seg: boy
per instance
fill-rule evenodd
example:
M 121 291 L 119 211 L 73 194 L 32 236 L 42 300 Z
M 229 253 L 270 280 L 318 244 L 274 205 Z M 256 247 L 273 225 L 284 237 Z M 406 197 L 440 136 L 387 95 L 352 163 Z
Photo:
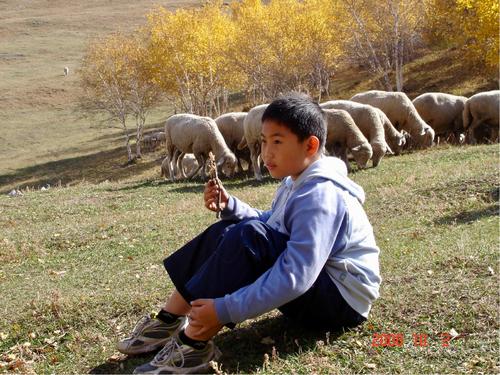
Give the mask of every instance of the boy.
M 156 317 L 144 317 L 136 326 L 131 337 L 119 342 L 118 349 L 125 354 L 145 353 L 164 346 L 152 361 L 136 368 L 135 373 L 202 372 L 208 368 L 210 361 L 218 358 L 220 353 L 211 340 L 224 325 L 230 326 L 265 313 L 276 308 L 302 325 L 331 330 L 355 326 L 366 320 L 372 303 L 379 296 L 379 250 L 375 242 L 372 228 L 361 205 L 365 199 L 363 189 L 348 178 L 345 164 L 337 158 L 323 156 L 326 129 L 321 108 L 306 95 L 294 93 L 276 100 L 268 106 L 262 117 L 262 158 L 272 177 L 282 179 L 269 212 L 254 209 L 229 194 L 220 185 L 222 218 L 165 260 L 164 265 L 176 288 L 164 307 Z M 220 191 L 214 181 L 208 181 L 204 193 L 205 206 L 211 211 L 217 211 L 216 198 Z

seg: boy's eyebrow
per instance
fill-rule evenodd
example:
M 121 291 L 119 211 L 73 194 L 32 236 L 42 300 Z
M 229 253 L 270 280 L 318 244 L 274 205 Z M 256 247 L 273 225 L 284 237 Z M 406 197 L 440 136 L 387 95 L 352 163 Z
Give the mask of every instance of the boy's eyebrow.
M 277 132 L 278 133 L 274 133 L 270 135 L 268 136 L 270 137 L 283 137 L 285 136 L 281 133 Z M 262 132 L 261 135 L 261 137 L 265 138 L 265 136 Z

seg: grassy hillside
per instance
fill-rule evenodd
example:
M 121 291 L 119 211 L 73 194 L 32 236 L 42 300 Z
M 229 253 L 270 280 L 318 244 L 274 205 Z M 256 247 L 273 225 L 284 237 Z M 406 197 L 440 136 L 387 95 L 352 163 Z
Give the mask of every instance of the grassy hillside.
M 226 372 L 257 373 L 354 373 L 498 372 L 499 277 L 498 258 L 498 145 L 472 147 L 440 146 L 431 150 L 384 159 L 379 167 L 354 173 L 353 179 L 364 187 L 367 194 L 366 208 L 381 250 L 382 295 L 374 305 L 369 321 L 362 327 L 346 333 L 310 333 L 289 325 L 276 311 L 231 331 L 225 331 L 215 340 L 225 354 L 220 362 Z M 129 359 L 118 354 L 113 347 L 116 340 L 129 332 L 140 315 L 159 307 L 172 286 L 162 267 L 161 260 L 215 220 L 214 215 L 202 207 L 202 183 L 167 183 L 145 179 L 125 182 L 82 183 L 71 187 L 26 192 L 23 196 L 11 198 L 0 196 L 0 263 L 0 370 L 45 373 L 126 373 L 152 356 Z M 277 182 L 268 179 L 259 184 L 253 180 L 235 179 L 225 184 L 230 192 L 257 207 L 264 208 L 270 204 Z M 404 347 L 371 347 L 375 333 L 403 333 Z M 428 334 L 428 347 L 414 346 L 413 334 Z M 444 348 L 441 333 L 445 332 L 458 335 Z M 271 360 L 264 361 L 266 352 Z
M 126 334 L 145 311 L 156 310 L 172 287 L 161 266 L 161 260 L 215 220 L 214 215 L 202 208 L 201 182 L 168 184 L 158 178 L 162 150 L 147 154 L 139 163 L 127 166 L 121 131 L 81 117 L 75 110 L 79 91 L 76 72 L 87 41 L 116 29 L 130 30 L 144 22 L 144 14 L 157 3 L 171 7 L 196 6 L 200 1 L 94 0 L 75 3 L 61 0 L 0 1 L 0 177 L 0 372 L 47 373 L 126 373 L 152 357 L 126 358 L 113 350 L 116 340 Z M 350 373 L 499 372 L 498 226 L 499 192 L 498 167 L 499 145 L 454 147 L 443 145 L 431 149 L 384 159 L 378 168 L 356 172 L 351 177 L 365 188 L 368 198 L 365 206 L 371 220 L 381 252 L 382 294 L 374 306 L 369 320 L 364 326 L 346 333 L 309 333 L 290 325 L 275 312 L 246 323 L 236 330 L 222 332 L 216 341 L 224 353 L 221 363 L 223 371 L 243 373 Z M 457 50 L 422 51 L 422 56 L 406 66 L 406 90 L 411 98 L 427 91 L 442 91 L 464 95 L 499 87 L 495 78 L 467 68 Z M 270 204 L 277 182 L 267 178 L 261 183 L 241 177 L 224 183 L 231 193 L 262 209 Z M 378 87 L 372 78 L 353 67 L 343 67 L 332 82 L 331 97 L 348 98 L 358 92 Z M 402 333 L 406 344 L 399 348 L 371 347 L 375 333 Z M 148 128 L 159 127 L 170 109 L 158 108 L 148 119 Z M 428 347 L 418 347 L 413 344 L 413 334 L 428 334 Z M 455 337 L 445 348 L 440 333 L 451 332 Z M 5 194 L 13 188 L 22 188 L 24 195 L 11 198 Z M 42 192 L 39 188 L 49 182 L 51 189 Z M 69 76 L 63 77 L 64 65 L 70 68 Z
M 0 2 L 0 110 L 2 121 L 0 140 L 0 175 L 15 174 L 19 168 L 91 154 L 110 149 L 122 144 L 118 139 L 119 131 L 99 124 L 97 120 L 84 119 L 76 111 L 76 104 L 79 94 L 77 71 L 86 46 L 91 40 L 116 30 L 132 30 L 145 22 L 145 14 L 154 7 L 161 4 L 171 9 L 199 4 L 200 0 L 170 0 L 166 1 L 136 0 L 95 0 L 80 2 L 57 0 L 7 0 Z M 164 111 L 160 110 L 151 119 L 166 117 Z M 65 66 L 69 66 L 70 74 L 66 77 L 62 74 Z
M 121 130 L 100 123 L 99 119 L 84 118 L 75 110 L 79 92 L 77 70 L 86 45 L 93 39 L 115 30 L 131 30 L 145 22 L 145 14 L 157 4 L 171 8 L 200 5 L 200 0 L 130 0 L 112 1 L 94 0 L 77 3 L 60 0 L 5 0 L 0 3 L 0 112 L 2 119 L 2 130 L 0 137 L 0 192 L 5 192 L 15 187 L 39 187 L 45 183 L 74 183 L 83 180 L 97 182 L 108 179 L 118 180 L 139 174 L 149 167 L 157 167 L 161 154 L 153 155 L 140 165 L 132 168 L 121 168 L 126 161 Z M 405 89 L 412 98 L 425 91 L 443 91 L 457 94 L 470 95 L 479 91 L 498 87 L 497 77 L 487 77 L 482 72 L 469 69 L 457 49 L 456 50 L 422 51 L 422 56 L 405 67 Z M 367 74 L 352 67 L 341 67 L 332 82 L 331 97 L 347 98 L 360 91 L 377 88 L 377 82 Z M 172 112 L 166 105 L 154 111 L 148 119 L 148 128 L 156 127 Z M 62 72 L 66 65 L 71 73 L 66 78 Z

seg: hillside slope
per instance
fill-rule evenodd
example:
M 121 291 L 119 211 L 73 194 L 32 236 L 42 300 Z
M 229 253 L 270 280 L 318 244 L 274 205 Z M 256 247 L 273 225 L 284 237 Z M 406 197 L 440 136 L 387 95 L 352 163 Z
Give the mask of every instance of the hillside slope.
M 84 118 L 75 110 L 79 92 L 77 70 L 86 45 L 93 39 L 115 30 L 131 30 L 145 22 L 144 15 L 157 4 L 172 8 L 199 5 L 200 0 L 134 1 L 111 1 L 95 0 L 77 3 L 59 0 L 51 1 L 34 0 L 22 1 L 7 0 L 0 3 L 0 112 L 2 119 L 0 138 L 0 191 L 29 186 L 38 187 L 46 183 L 68 184 L 83 180 L 98 182 L 103 180 L 128 178 L 157 167 L 162 152 L 149 155 L 137 166 L 122 167 L 126 161 L 121 130 L 102 123 L 97 119 Z M 441 91 L 464 95 L 498 87 L 497 77 L 487 77 L 480 72 L 466 68 L 458 50 L 422 51 L 422 56 L 405 67 L 405 89 L 411 98 L 427 91 Z M 358 92 L 378 87 L 377 82 L 365 72 L 350 67 L 341 69 L 331 83 L 331 97 L 348 98 Z M 168 106 L 154 110 L 148 120 L 148 127 L 158 127 L 171 112 Z M 71 73 L 65 78 L 62 71 L 66 65 Z

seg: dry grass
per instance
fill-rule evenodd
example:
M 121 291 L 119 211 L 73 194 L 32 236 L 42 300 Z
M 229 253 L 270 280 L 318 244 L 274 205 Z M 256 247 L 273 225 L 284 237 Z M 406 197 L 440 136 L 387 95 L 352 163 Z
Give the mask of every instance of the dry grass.
M 378 168 L 356 172 L 352 178 L 364 187 L 367 194 L 366 208 L 381 250 L 382 295 L 374 306 L 368 322 L 360 328 L 344 333 L 309 332 L 291 325 L 275 312 L 245 323 L 235 330 L 221 332 L 216 341 L 224 353 L 221 364 L 226 372 L 253 373 L 372 373 L 498 372 L 498 245 L 498 146 L 442 147 L 385 159 Z M 147 174 L 154 169 L 151 165 L 141 178 L 134 177 L 122 182 L 82 183 L 66 188 L 30 191 L 17 198 L 0 197 L 0 263 L 0 300 L 0 370 L 44 373 L 63 372 L 127 373 L 150 357 L 128 358 L 118 355 L 114 348 L 115 341 L 127 333 L 142 313 L 156 309 L 172 287 L 161 265 L 161 260 L 215 220 L 214 215 L 203 208 L 201 200 L 202 184 L 198 182 L 167 184 Z M 260 183 L 244 178 L 224 182 L 229 191 L 257 207 L 264 208 L 270 204 L 277 182 L 267 179 Z M 403 348 L 371 347 L 374 333 L 403 333 L 405 341 Z M 428 335 L 428 346 L 422 348 L 413 344 L 413 333 Z M 454 329 L 459 334 L 444 348 L 440 334 Z M 268 336 L 275 344 L 260 342 Z

